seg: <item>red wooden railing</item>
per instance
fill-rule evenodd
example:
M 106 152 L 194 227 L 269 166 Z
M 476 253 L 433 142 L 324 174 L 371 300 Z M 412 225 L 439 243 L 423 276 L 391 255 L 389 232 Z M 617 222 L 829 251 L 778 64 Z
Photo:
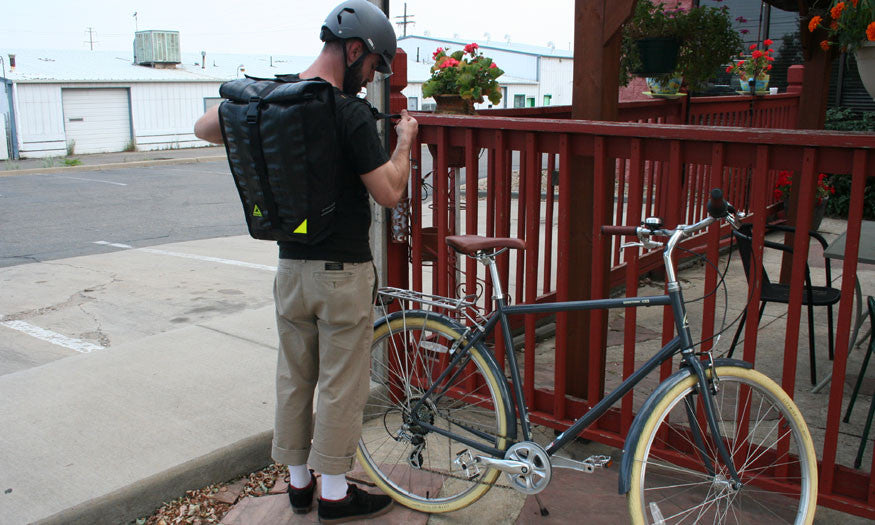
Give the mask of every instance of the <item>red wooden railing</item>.
M 561 117 L 561 107 L 546 110 L 554 118 L 471 117 L 418 114 L 420 146 L 434 145 L 437 155 L 428 174 L 422 168 L 429 149 L 414 146 L 409 201 L 408 237 L 402 243 L 390 243 L 389 284 L 450 296 L 478 293 L 480 309 L 489 312 L 492 290 L 477 262 L 452 255 L 442 240 L 446 235 L 461 233 L 525 238 L 526 250 L 498 258 L 501 277 L 512 300 L 518 303 L 568 299 L 566 284 L 571 272 L 602 272 L 596 263 L 592 268 L 569 268 L 570 211 L 578 199 L 567 191 L 572 177 L 570 157 L 593 157 L 598 185 L 613 185 L 614 203 L 595 203 L 592 238 L 594 252 L 612 250 L 610 281 L 636 296 L 641 274 L 661 265 L 659 252 L 622 251 L 598 231 L 599 224 L 636 224 L 646 216 L 661 216 L 669 226 L 704 218 L 707 189 L 722 186 L 732 204 L 753 215 L 755 252 L 762 257 L 765 228 L 776 171 L 791 170 L 801 182 L 800 202 L 813 202 L 814 179 L 819 172 L 852 174 L 853 186 L 842 275 L 855 276 L 866 177 L 875 177 L 875 139 L 870 135 L 776 129 L 779 123 L 792 128 L 794 95 L 774 97 L 775 103 L 754 114 L 753 123 L 772 122 L 770 129 L 714 128 L 713 124 L 750 123 L 744 120 L 745 96 L 693 105 L 686 114 L 713 125 L 697 126 L 574 121 Z M 875 519 L 875 460 L 862 471 L 837 461 L 837 451 L 857 444 L 838 440 L 853 298 L 853 279 L 843 279 L 838 315 L 835 357 L 825 430 L 816 439 L 820 469 L 819 503 L 861 516 Z M 603 395 L 590 389 L 590 399 L 575 398 L 566 392 L 566 361 L 570 352 L 565 314 L 556 315 L 555 350 L 537 353 L 534 333 L 539 320 L 530 315 L 517 322 L 524 329 L 523 388 L 534 422 L 563 430 Z M 802 231 L 796 237 L 793 264 L 792 291 L 782 353 L 757 348 L 758 323 L 747 322 L 742 358 L 755 364 L 765 361 L 783 363 L 779 383 L 793 398 L 806 394 L 810 386 L 795 383 L 804 265 L 808 255 L 807 239 Z M 584 433 L 584 437 L 620 447 L 646 392 L 634 391 Z M 617 370 L 624 379 L 635 369 L 637 326 L 635 309 L 624 312 L 622 349 Z M 710 350 L 715 329 L 716 294 L 704 298 L 701 319 L 690 318 L 692 331 L 704 340 L 702 350 Z M 704 252 L 715 261 L 728 231 L 712 226 L 709 232 L 686 241 L 684 248 Z M 648 106 L 664 121 L 677 108 L 675 103 L 659 101 Z M 630 120 L 643 121 L 647 104 L 634 103 L 626 110 Z M 669 310 L 664 311 L 661 340 L 671 338 L 674 327 Z M 755 287 L 748 308 L 748 319 L 757 319 L 760 294 Z M 715 268 L 706 267 L 704 288 L 711 291 L 719 278 Z M 598 385 L 606 370 L 591 366 L 588 385 Z M 462 155 L 464 167 L 456 169 L 449 165 L 450 152 Z M 797 221 L 804 225 L 810 218 L 812 206 L 802 206 Z M 505 350 L 499 337 L 493 349 L 503 366 Z M 660 381 L 672 373 L 670 362 L 660 370 Z M 513 170 L 512 155 L 519 156 L 519 171 Z
M 875 141 L 869 136 L 814 132 L 667 125 L 604 123 L 558 120 L 421 115 L 419 141 L 437 146 L 436 169 L 429 175 L 413 170 L 410 194 L 422 196 L 410 201 L 410 263 L 402 275 L 389 275 L 389 285 L 408 280 L 413 289 L 451 296 L 481 292 L 481 307 L 487 312 L 492 291 L 473 260 L 458 261 L 441 240 L 453 233 L 522 237 L 528 242 L 525 252 L 500 257 L 500 272 L 515 303 L 567 299 L 563 286 L 571 272 L 565 255 L 571 227 L 568 218 L 576 197 L 565 191 L 573 174 L 564 160 L 574 155 L 596 157 L 597 181 L 614 185 L 615 203 L 610 207 L 598 206 L 593 211 L 595 224 L 637 224 L 644 216 L 662 216 L 668 226 L 703 218 L 707 189 L 721 186 L 735 206 L 753 213 L 757 246 L 761 255 L 766 217 L 776 170 L 789 170 L 801 175 L 803 186 L 820 172 L 853 173 L 855 191 L 849 223 L 849 249 L 855 248 L 862 214 L 862 187 L 865 177 L 875 176 Z M 821 503 L 861 515 L 875 517 L 875 486 L 870 475 L 835 463 L 853 292 L 850 278 L 843 281 L 844 298 L 839 307 L 835 368 L 826 429 L 821 448 Z M 598 399 L 581 400 L 565 394 L 565 360 L 569 350 L 564 315 L 556 317 L 556 342 L 552 378 L 538 377 L 534 333 L 538 320 L 531 316 L 525 318 L 524 387 L 535 422 L 562 429 Z M 743 359 L 756 363 L 758 359 L 783 359 L 782 387 L 793 395 L 807 386 L 795 384 L 802 275 L 795 275 L 783 358 L 756 354 L 757 323 L 747 323 Z M 593 230 L 594 251 L 612 250 L 611 283 L 625 283 L 628 295 L 636 295 L 640 273 L 659 266 L 659 252 L 638 255 L 633 249 L 623 252 Z M 617 410 L 602 418 L 584 436 L 620 447 L 631 422 L 634 407 L 643 400 L 631 393 Z M 636 327 L 634 310 L 625 315 L 622 374 L 625 378 L 634 368 Z M 717 259 L 721 232 L 715 227 L 709 234 L 686 241 L 687 249 L 706 250 L 713 261 Z M 714 333 L 715 295 L 705 298 L 702 320 L 693 331 L 707 340 Z M 449 168 L 446 152 L 451 148 L 463 148 L 466 169 Z M 478 155 L 486 155 L 485 199 L 478 198 L 479 177 Z M 856 253 L 847 253 L 843 275 L 855 275 Z M 758 295 L 755 291 L 749 307 L 748 318 L 757 319 Z M 670 338 L 674 326 L 666 311 L 662 339 Z M 706 289 L 713 288 L 718 276 L 710 266 L 706 271 Z M 794 265 L 796 273 L 807 257 L 807 249 L 796 251 Z M 520 155 L 520 173 L 512 172 L 510 160 L 513 150 Z M 594 367 L 588 384 L 596 384 L 605 371 Z M 414 164 L 421 167 L 424 149 L 414 148 Z M 499 339 L 494 349 L 502 363 L 505 351 Z M 453 178 L 458 172 L 465 190 L 456 191 Z M 809 220 L 811 208 L 803 209 L 798 220 Z M 558 187 L 544 169 L 549 173 L 558 168 Z M 663 379 L 672 371 L 669 365 L 660 372 Z M 807 246 L 805 238 L 796 240 L 798 246 Z M 803 201 L 814 195 L 802 192 Z

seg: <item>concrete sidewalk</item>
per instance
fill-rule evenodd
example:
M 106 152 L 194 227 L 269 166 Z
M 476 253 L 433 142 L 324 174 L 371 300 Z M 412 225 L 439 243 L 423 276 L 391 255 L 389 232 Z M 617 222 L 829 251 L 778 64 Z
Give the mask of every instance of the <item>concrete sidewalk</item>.
M 144 166 L 215 161 L 225 159 L 226 155 L 224 146 L 211 146 L 209 147 L 174 149 L 150 151 L 140 151 L 73 155 L 64 157 L 32 158 L 0 161 L 0 177 L 34 173 L 112 169 L 127 166 Z M 74 166 L 66 165 L 65 161 L 72 163 L 78 160 L 80 164 Z

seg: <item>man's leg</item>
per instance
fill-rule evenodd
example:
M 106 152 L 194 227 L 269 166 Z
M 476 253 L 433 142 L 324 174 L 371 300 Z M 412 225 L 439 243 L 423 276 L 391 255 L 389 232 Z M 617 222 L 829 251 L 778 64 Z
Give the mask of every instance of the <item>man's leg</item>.
M 372 263 L 345 263 L 342 270 L 322 270 L 313 273 L 313 295 L 319 303 L 313 308 L 318 318 L 319 346 L 319 392 L 312 448 L 309 459 L 310 466 L 326 475 L 340 475 L 352 470 L 357 442 L 361 433 L 362 413 L 369 390 L 369 368 L 370 352 L 373 336 L 373 305 L 375 285 L 375 274 Z
M 272 456 L 275 461 L 292 466 L 292 470 L 302 466 L 309 483 L 309 473 L 305 466 L 311 450 L 312 431 L 313 395 L 319 375 L 317 329 L 315 317 L 312 313 L 304 285 L 308 262 L 304 261 L 280 259 L 274 289 L 279 346 L 276 380 L 277 402 Z M 301 486 L 302 480 L 293 478 L 292 486 Z

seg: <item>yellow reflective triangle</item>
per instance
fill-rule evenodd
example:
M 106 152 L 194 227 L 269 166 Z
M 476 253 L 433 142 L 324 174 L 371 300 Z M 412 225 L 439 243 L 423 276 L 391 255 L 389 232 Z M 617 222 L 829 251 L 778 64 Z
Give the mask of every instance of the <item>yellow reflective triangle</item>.
M 252 212 L 252 216 L 257 217 L 263 217 L 262 213 L 257 204 L 255 204 Z
M 293 232 L 293 233 L 298 234 L 307 234 L 307 220 L 305 219 Z

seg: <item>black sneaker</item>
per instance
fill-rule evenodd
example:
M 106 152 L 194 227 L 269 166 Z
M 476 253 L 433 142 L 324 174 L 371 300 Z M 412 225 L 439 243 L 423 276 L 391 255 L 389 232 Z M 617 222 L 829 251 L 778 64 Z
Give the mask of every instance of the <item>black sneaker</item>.
M 391 498 L 384 495 L 372 494 L 360 489 L 355 485 L 349 484 L 346 498 L 338 501 L 326 501 L 319 497 L 318 506 L 318 515 L 320 523 L 327 524 L 341 523 L 358 519 L 371 518 L 385 514 L 391 509 L 393 502 Z
M 294 513 L 299 514 L 307 514 L 313 507 L 313 497 L 316 486 L 316 479 L 312 469 L 310 471 L 311 479 L 309 484 L 306 487 L 299 489 L 289 485 L 288 493 L 292 508 Z

